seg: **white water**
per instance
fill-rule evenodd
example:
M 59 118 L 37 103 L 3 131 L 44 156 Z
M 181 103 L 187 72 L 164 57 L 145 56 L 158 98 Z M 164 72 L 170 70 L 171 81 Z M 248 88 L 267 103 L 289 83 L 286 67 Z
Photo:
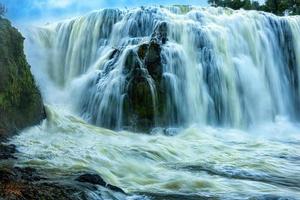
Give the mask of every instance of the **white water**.
M 17 137 L 13 141 L 19 148 L 21 155 L 18 162 L 22 166 L 30 166 L 52 171 L 65 171 L 69 173 L 90 170 L 98 172 L 107 182 L 120 187 L 131 194 L 137 193 L 174 194 L 180 199 L 180 194 L 188 195 L 183 199 L 206 197 L 218 197 L 222 199 L 240 199 L 252 197 L 267 199 L 273 197 L 284 197 L 296 200 L 299 196 L 300 164 L 299 150 L 300 146 L 299 128 L 282 119 L 278 119 L 276 123 L 269 124 L 246 132 L 234 129 L 218 129 L 211 127 L 191 127 L 182 131 L 176 136 L 165 136 L 161 133 L 157 135 L 148 135 L 125 132 L 116 132 L 89 125 L 83 121 L 56 108 L 50 107 L 48 113 L 49 119 L 41 125 L 27 130 Z
M 212 8 L 190 8 L 183 13 L 178 7 L 159 8 L 152 7 L 127 10 L 107 10 L 97 11 L 79 18 L 30 30 L 27 43 L 27 53 L 35 76 L 42 90 L 45 101 L 49 104 L 48 111 L 49 118 L 41 125 L 27 130 L 13 140 L 19 147 L 23 157 L 18 164 L 51 169 L 63 169 L 70 172 L 90 169 L 99 172 L 107 182 L 118 186 L 130 193 L 161 193 L 166 194 L 187 195 L 186 199 L 199 196 L 238 199 L 251 197 L 264 198 L 271 198 L 271 196 L 296 198 L 300 197 L 300 165 L 299 161 L 300 129 L 297 123 L 299 119 L 300 85 L 300 17 L 279 17 L 253 11 L 236 11 Z M 166 127 L 177 126 L 175 137 L 166 136 L 158 130 L 156 135 L 146 135 L 122 131 L 116 132 L 94 126 L 87 123 L 122 130 L 123 122 L 123 99 L 126 92 L 126 77 L 123 73 L 124 63 L 127 55 L 141 44 L 149 42 L 153 33 L 161 22 L 166 22 L 168 26 L 168 41 L 161 45 L 162 49 L 161 56 L 168 103 L 164 109 L 164 116 L 168 121 Z M 151 77 L 147 75 L 147 82 L 151 90 L 153 110 L 157 104 L 157 89 Z M 110 58 L 115 48 L 120 50 L 119 54 Z M 154 111 L 158 125 L 161 117 Z
M 299 17 L 290 17 L 280 18 L 272 15 L 250 11 L 241 11 L 235 12 L 231 10 L 210 8 L 210 9 L 191 8 L 190 12 L 182 15 L 177 7 L 161 8 L 149 8 L 126 10 L 108 10 L 98 11 L 80 18 L 46 26 L 32 31 L 29 36 L 33 41 L 29 48 L 37 50 L 41 55 L 29 56 L 39 60 L 32 62 L 39 66 L 37 78 L 43 73 L 47 74 L 49 81 L 40 85 L 49 89 L 49 82 L 71 96 L 65 101 L 72 102 L 73 110 L 86 120 L 94 124 L 111 128 L 122 128 L 123 104 L 124 95 L 126 95 L 127 81 L 123 68 L 127 55 L 141 44 L 149 42 L 157 27 L 164 21 L 167 25 L 167 43 L 162 46 L 163 79 L 165 83 L 168 104 L 164 109 L 163 115 L 170 119 L 166 125 L 189 125 L 195 123 L 231 126 L 240 128 L 271 121 L 278 115 L 287 117 L 291 120 L 299 120 L 299 114 L 300 91 L 299 82 L 300 74 L 299 33 L 300 21 Z M 156 106 L 158 86 L 153 85 L 152 77 L 147 77 L 147 81 L 152 92 L 152 104 Z M 48 100 L 54 94 L 48 91 L 44 93 Z M 111 56 L 115 49 L 120 49 L 116 56 Z M 29 53 L 37 53 L 29 49 Z

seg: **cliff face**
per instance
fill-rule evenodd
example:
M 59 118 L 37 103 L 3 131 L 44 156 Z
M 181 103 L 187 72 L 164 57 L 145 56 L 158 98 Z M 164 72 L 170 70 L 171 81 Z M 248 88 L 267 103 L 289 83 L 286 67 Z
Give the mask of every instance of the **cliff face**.
M 39 123 L 45 116 L 45 114 L 41 95 L 37 87 L 30 71 L 30 67 L 26 60 L 23 50 L 23 43 L 24 39 L 17 29 L 11 26 L 9 21 L 0 17 L 0 140 L 22 129 Z

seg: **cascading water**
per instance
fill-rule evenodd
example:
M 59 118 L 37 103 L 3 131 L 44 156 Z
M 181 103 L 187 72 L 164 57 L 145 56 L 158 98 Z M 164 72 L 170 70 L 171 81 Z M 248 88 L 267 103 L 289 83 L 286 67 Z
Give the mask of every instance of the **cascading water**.
M 300 94 L 299 84 L 300 60 L 298 39 L 300 22 L 299 17 L 290 17 L 280 18 L 264 13 L 240 11 L 236 12 L 225 9 L 205 9 L 189 8 L 188 13 L 182 13 L 179 7 L 163 8 L 152 7 L 129 10 L 103 10 L 75 19 L 46 26 L 36 30 L 37 34 L 32 36 L 39 49 L 46 50 L 44 67 L 52 82 L 61 88 L 73 88 L 70 97 L 76 101 L 75 109 L 83 118 L 92 123 L 101 126 L 120 129 L 126 126 L 132 126 L 136 123 L 144 123 L 145 127 L 184 125 L 195 123 L 241 127 L 274 120 L 277 115 L 285 116 L 292 120 L 297 120 L 299 116 Z M 132 110 L 136 114 L 129 119 L 125 119 Z
M 297 123 L 300 118 L 300 17 L 279 17 L 266 13 L 254 11 L 235 11 L 228 9 L 173 6 L 174 7 L 151 7 L 126 10 L 108 9 L 93 12 L 85 16 L 32 29 L 27 34 L 27 53 L 34 74 L 39 83 L 49 108 L 48 115 L 49 119 L 41 125 L 28 130 L 13 140 L 27 156 L 18 162 L 23 165 L 65 168 L 71 171 L 87 168 L 95 170 L 111 183 L 121 187 L 128 192 L 146 194 L 158 199 L 171 198 L 177 199 L 208 197 L 235 199 L 251 197 L 264 199 L 280 197 L 299 198 L 300 166 L 299 160 L 300 130 Z M 118 133 L 89 125 L 84 122 L 115 130 L 148 131 L 156 127 L 179 127 L 177 136 L 171 137 L 160 134 L 146 135 L 122 131 Z

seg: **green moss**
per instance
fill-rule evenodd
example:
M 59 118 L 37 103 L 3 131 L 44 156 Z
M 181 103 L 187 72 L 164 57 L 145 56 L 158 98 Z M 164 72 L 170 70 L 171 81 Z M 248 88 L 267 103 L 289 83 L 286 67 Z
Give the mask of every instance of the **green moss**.
M 153 40 L 148 43 L 142 44 L 134 51 L 129 52 L 126 59 L 124 70 L 127 77 L 126 96 L 124 99 L 123 110 L 123 124 L 131 130 L 147 132 L 156 125 L 156 118 L 164 115 L 164 109 L 166 106 L 165 95 L 164 97 L 165 92 L 162 88 L 162 74 L 161 51 L 161 45 L 155 40 Z M 153 80 L 156 88 L 155 101 L 155 108 L 154 105 L 151 88 L 148 81 L 149 77 Z
M 191 11 L 192 10 L 191 6 L 185 5 L 174 5 L 174 6 L 179 8 L 181 12 L 181 14 L 185 14 Z
M 40 121 L 44 116 L 43 106 L 41 96 L 30 71 L 30 67 L 27 62 L 23 50 L 23 43 L 24 39 L 17 29 L 13 28 L 8 20 L 0 18 L 0 129 L 5 130 L 6 133 L 11 133 Z
M 138 51 L 138 56 L 143 60 L 145 58 L 149 45 L 150 44 L 141 44 L 143 45 L 139 46 Z

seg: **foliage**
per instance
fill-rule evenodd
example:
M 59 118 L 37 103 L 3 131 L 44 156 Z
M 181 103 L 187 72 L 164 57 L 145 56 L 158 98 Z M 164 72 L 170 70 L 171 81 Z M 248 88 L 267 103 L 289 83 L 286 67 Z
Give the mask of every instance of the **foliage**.
M 229 7 L 230 8 L 237 10 L 237 9 L 254 10 L 259 10 L 273 13 L 277 15 L 283 15 L 287 14 L 292 15 L 299 15 L 300 13 L 300 0 L 266 0 L 265 4 L 261 5 L 257 1 L 243 0 L 208 0 L 208 3 L 213 6 Z
M 23 50 L 23 43 L 24 39 L 17 29 L 13 28 L 9 21 L 0 17 L 0 139 L 3 134 L 1 133 L 8 134 L 13 133 L 18 130 L 36 123 L 43 118 L 43 106 L 41 96 L 30 71 L 30 67 L 27 62 Z
M 212 6 L 216 6 L 227 7 L 234 9 L 242 9 L 240 8 L 247 9 L 251 9 L 251 7 L 252 5 L 250 0 L 208 0 L 208 3 L 212 5 Z

